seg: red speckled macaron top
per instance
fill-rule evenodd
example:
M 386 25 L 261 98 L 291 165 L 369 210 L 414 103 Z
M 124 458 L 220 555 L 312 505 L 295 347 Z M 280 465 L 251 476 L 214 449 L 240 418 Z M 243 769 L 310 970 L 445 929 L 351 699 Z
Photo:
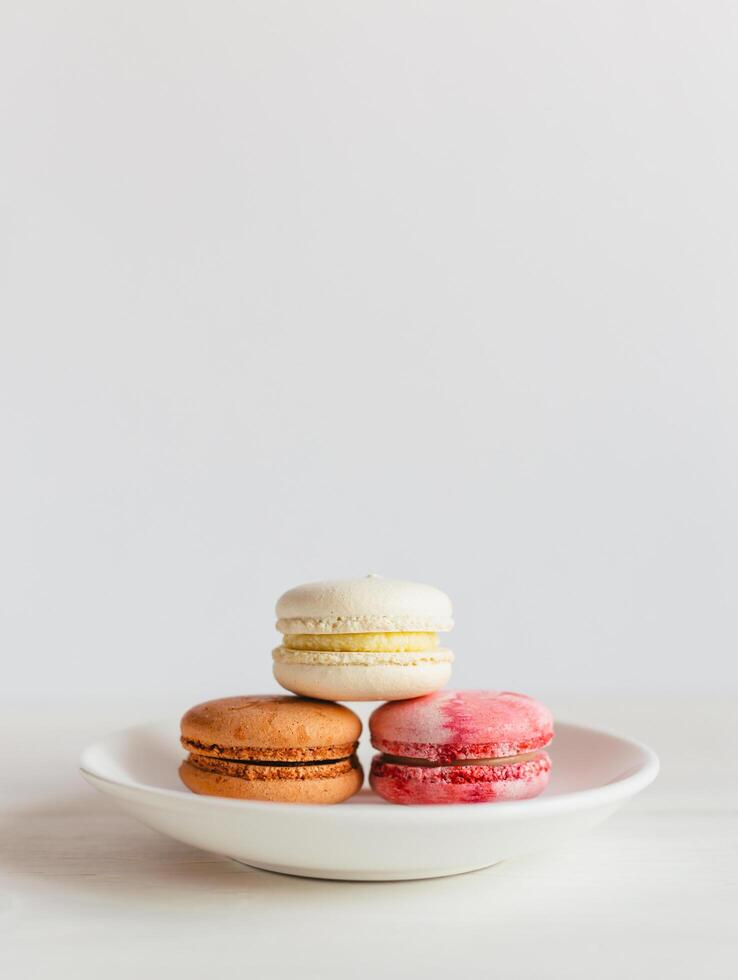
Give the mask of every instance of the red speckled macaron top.
M 423 697 L 384 704 L 373 712 L 369 722 L 372 745 L 380 751 L 395 756 L 421 758 L 436 762 L 450 762 L 458 759 L 485 758 L 501 758 L 529 752 L 546 746 L 553 737 L 553 717 L 544 705 L 525 695 L 511 692 L 485 691 L 441 691 Z

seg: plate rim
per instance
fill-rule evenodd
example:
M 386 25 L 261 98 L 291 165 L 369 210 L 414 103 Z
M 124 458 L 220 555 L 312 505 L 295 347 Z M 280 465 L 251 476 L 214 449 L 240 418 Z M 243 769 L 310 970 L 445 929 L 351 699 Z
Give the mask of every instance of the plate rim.
M 652 783 L 658 774 L 660 765 L 657 753 L 643 742 L 602 729 L 563 720 L 556 722 L 556 726 L 584 734 L 603 736 L 628 745 L 641 754 L 641 762 L 604 785 L 569 791 L 552 796 L 543 795 L 529 800 L 498 801 L 491 805 L 438 804 L 431 806 L 388 806 L 385 802 L 369 803 L 362 806 L 331 806 L 233 799 L 194 794 L 183 790 L 154 786 L 134 780 L 120 780 L 101 773 L 91 757 L 112 739 L 136 732 L 171 725 L 176 728 L 178 720 L 161 719 L 115 730 L 87 745 L 80 756 L 79 769 L 84 779 L 98 790 L 120 799 L 131 793 L 151 806 L 161 809 L 196 809 L 201 807 L 248 812 L 294 813 L 297 807 L 302 813 L 325 814 L 327 808 L 336 818 L 358 821 L 365 819 L 392 820 L 399 813 L 411 813 L 422 821 L 452 816 L 456 819 L 464 812 L 466 821 L 485 820 L 512 817 L 541 817 L 614 804 L 632 797 Z

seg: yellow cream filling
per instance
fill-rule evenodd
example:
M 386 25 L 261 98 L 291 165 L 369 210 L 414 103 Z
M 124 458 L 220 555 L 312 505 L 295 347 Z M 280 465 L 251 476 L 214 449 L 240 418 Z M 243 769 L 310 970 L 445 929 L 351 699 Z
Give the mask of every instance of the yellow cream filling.
M 289 634 L 284 637 L 283 646 L 292 650 L 338 652 L 421 652 L 435 650 L 438 646 L 438 635 L 434 632 L 380 632 L 370 633 L 324 634 L 319 635 L 307 634 Z

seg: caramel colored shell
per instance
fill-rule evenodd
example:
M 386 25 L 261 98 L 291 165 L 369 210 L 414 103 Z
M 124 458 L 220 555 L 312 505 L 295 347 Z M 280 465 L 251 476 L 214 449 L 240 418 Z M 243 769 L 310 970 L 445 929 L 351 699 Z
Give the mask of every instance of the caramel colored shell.
M 225 758 L 260 758 L 266 760 L 304 760 L 327 758 L 341 758 L 351 755 L 361 732 L 361 721 L 351 710 L 340 704 L 286 695 L 264 695 L 222 698 L 198 704 L 187 711 L 181 721 L 182 744 L 193 752 Z

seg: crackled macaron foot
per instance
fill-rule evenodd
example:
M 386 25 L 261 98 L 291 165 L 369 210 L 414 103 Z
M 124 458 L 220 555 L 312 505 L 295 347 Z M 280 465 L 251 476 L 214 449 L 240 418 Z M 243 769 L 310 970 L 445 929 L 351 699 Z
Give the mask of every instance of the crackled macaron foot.
M 190 753 L 178 770 L 183 783 L 194 793 L 250 800 L 303 803 L 340 803 L 355 794 L 363 784 L 363 772 L 355 754 L 362 725 L 358 717 L 345 706 L 284 695 L 231 697 L 206 702 L 189 709 L 181 719 L 181 744 Z
M 273 670 L 276 680 L 286 689 L 301 695 L 332 700 L 367 701 L 376 700 L 391 701 L 416 697 L 439 690 L 450 678 L 453 653 L 440 645 L 438 634 L 453 627 L 451 601 L 442 591 L 427 585 L 384 579 L 374 574 L 361 579 L 308 583 L 284 593 L 277 603 L 277 629 L 284 635 L 282 643 L 273 653 Z
M 548 783 L 551 762 L 544 748 L 553 739 L 553 719 L 548 709 L 530 697 L 510 692 L 482 691 L 444 691 L 416 699 L 384 705 L 374 711 L 369 721 L 372 745 L 382 753 L 373 758 L 369 782 L 375 791 L 390 802 L 404 804 L 436 804 L 488 802 L 531 798 L 542 792 Z

